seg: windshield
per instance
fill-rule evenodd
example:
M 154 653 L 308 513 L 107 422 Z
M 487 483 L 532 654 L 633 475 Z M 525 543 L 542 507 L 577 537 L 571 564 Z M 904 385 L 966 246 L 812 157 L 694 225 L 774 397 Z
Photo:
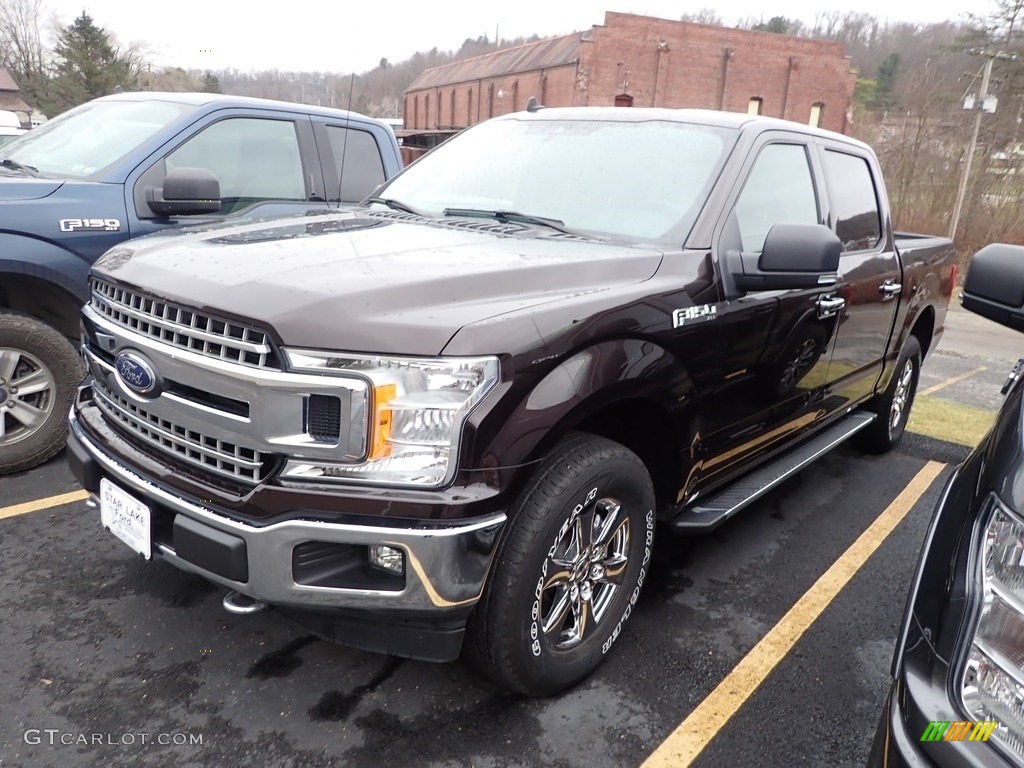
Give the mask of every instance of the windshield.
M 492 120 L 467 129 L 411 166 L 377 195 L 428 215 L 443 216 L 445 209 L 475 209 L 479 211 L 502 211 L 556 220 L 572 231 L 614 239 L 680 243 L 685 239 L 738 134 L 732 129 L 662 120 L 636 122 L 584 119 L 526 119 Z
M 111 101 L 91 102 L 66 112 L 21 136 L 18 141 L 0 148 L 0 160 L 10 159 L 22 165 L 35 168 L 41 176 L 64 178 L 88 178 L 119 161 L 167 126 L 181 117 L 196 110 L 196 106 L 155 100 L 151 101 Z

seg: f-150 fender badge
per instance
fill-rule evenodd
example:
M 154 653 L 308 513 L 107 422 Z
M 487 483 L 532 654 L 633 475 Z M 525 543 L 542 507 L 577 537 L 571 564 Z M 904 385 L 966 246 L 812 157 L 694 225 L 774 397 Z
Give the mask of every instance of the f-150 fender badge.
M 687 308 L 674 310 L 673 315 L 673 326 L 677 328 L 687 325 L 691 325 L 701 322 L 713 320 L 717 318 L 717 306 L 705 304 Z
M 119 231 L 121 228 L 121 222 L 117 219 L 109 218 L 105 219 L 97 218 L 90 218 L 86 219 L 77 218 L 59 220 L 59 227 L 61 232 L 88 231 Z

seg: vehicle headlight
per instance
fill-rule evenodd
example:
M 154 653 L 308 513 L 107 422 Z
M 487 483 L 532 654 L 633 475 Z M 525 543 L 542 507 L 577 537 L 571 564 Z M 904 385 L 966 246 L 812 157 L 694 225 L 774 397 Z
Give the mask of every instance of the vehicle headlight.
M 364 379 L 368 383 L 366 460 L 359 463 L 331 463 L 305 460 L 289 462 L 283 476 L 291 479 L 352 481 L 427 487 L 439 487 L 451 479 L 457 466 L 459 443 L 466 418 L 473 408 L 499 381 L 499 361 L 496 357 L 428 359 L 329 353 L 320 351 L 285 349 L 291 369 Z
M 1024 759 L 1024 523 L 1012 513 L 997 505 L 985 529 L 980 567 L 983 586 L 982 605 L 974 630 L 968 657 L 961 677 L 961 693 L 964 706 L 976 721 L 997 721 L 999 725 L 988 740 L 996 742 L 1020 759 Z

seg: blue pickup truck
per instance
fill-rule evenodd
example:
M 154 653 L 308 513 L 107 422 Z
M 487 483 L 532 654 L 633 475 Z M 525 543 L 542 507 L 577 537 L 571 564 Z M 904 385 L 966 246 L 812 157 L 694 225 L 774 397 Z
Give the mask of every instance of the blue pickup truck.
M 86 276 L 93 261 L 124 240 L 172 228 L 244 217 L 261 218 L 335 207 L 360 201 L 402 167 L 395 135 L 385 123 L 355 113 L 280 102 L 210 94 L 144 92 L 105 96 L 69 111 L 0 148 L 0 475 L 27 469 L 55 455 L 65 444 L 69 403 L 84 373 L 77 350 L 80 333 L 79 310 L 89 299 Z

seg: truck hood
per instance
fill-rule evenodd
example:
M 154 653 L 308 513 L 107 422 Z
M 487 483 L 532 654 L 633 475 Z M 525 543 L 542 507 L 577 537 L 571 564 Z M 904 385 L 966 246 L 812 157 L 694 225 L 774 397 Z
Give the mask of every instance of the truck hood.
M 556 302 L 649 279 L 657 270 L 664 254 L 656 248 L 613 245 L 539 228 L 501 224 L 488 220 L 447 219 L 440 221 L 366 210 L 185 229 L 137 239 L 110 251 L 94 268 L 95 273 L 175 302 L 271 329 L 284 345 L 351 351 L 436 356 L 462 326 L 547 302 Z
M 64 184 L 64 180 L 58 180 L 2 175 L 0 179 L 0 202 L 28 201 L 42 199 L 54 193 Z

